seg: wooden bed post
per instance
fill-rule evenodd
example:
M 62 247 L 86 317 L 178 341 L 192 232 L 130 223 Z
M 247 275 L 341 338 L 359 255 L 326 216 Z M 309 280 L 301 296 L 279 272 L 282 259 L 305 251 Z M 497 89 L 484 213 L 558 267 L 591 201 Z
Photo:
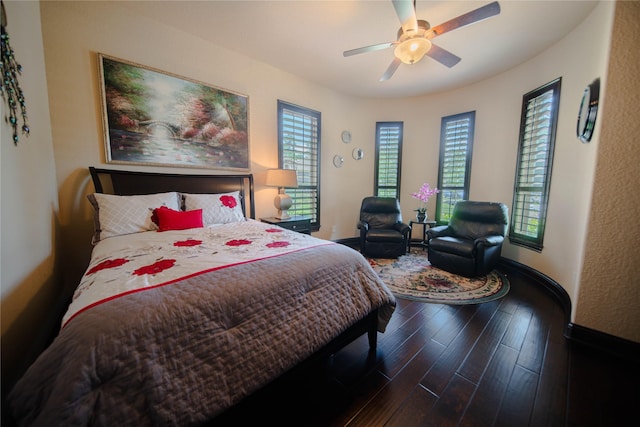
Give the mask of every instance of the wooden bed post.
M 368 330 L 368 334 L 369 350 L 370 353 L 376 352 L 377 348 L 377 343 L 378 321 L 378 310 L 376 310 L 370 314 L 370 322 Z

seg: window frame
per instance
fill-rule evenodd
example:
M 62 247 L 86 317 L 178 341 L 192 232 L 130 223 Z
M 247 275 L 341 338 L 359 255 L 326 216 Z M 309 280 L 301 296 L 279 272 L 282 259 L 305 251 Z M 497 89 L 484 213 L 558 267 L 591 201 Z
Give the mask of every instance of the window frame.
M 402 155 L 403 131 L 404 122 L 400 121 L 387 121 L 383 122 L 376 122 L 375 158 L 374 185 L 374 195 L 380 197 L 394 197 L 400 200 L 401 188 L 401 177 Z M 395 177 L 396 183 L 395 187 L 380 185 L 381 163 L 381 152 L 382 138 L 381 129 L 385 127 L 394 127 L 398 130 L 397 153 L 397 166 L 395 170 Z M 381 191 L 395 189 L 395 195 L 381 194 Z
M 475 122 L 476 110 L 446 116 L 441 118 L 440 146 L 438 174 L 438 182 L 437 186 L 439 190 L 436 200 L 436 215 L 435 219 L 438 224 L 444 224 L 449 222 L 449 217 L 444 216 L 444 198 L 447 191 L 463 191 L 462 199 L 456 200 L 469 200 L 473 146 L 475 130 Z M 461 121 L 462 120 L 469 120 L 465 149 L 465 174 L 462 186 L 445 185 L 445 165 L 447 150 L 447 144 L 451 141 L 448 137 L 447 131 L 449 123 Z M 450 206 L 449 216 L 453 209 L 453 205 Z
M 300 213 L 296 211 L 295 200 L 296 192 L 307 190 L 315 191 L 315 207 L 314 211 L 311 215 L 311 231 L 318 231 L 320 228 L 320 221 L 321 203 L 320 199 L 321 191 L 321 156 L 321 112 L 284 101 L 279 99 L 277 102 L 278 126 L 278 162 L 279 168 L 296 169 L 298 177 L 298 188 L 292 188 L 287 190 L 287 194 L 293 199 L 293 205 L 288 212 L 291 216 L 298 215 L 310 216 L 305 213 Z M 294 165 L 289 164 L 285 161 L 284 126 L 283 118 L 286 109 L 294 113 L 308 117 L 315 121 L 315 148 L 312 142 L 310 147 L 304 152 L 312 158 L 315 158 L 315 162 L 309 172 L 310 176 L 315 177 L 315 184 L 305 185 L 303 181 L 306 174 Z
M 546 226 L 554 156 L 558 121 L 562 78 L 560 77 L 523 95 L 515 176 L 514 181 L 511 219 L 509 227 L 509 239 L 511 243 L 541 252 L 543 248 L 544 237 Z M 529 140 L 527 136 L 527 118 L 530 102 L 544 95 L 550 91 L 553 91 L 551 102 L 551 117 L 548 119 L 549 123 L 546 128 L 548 133 L 544 179 L 542 186 L 523 185 L 518 182 L 523 167 L 530 168 L 536 164 L 533 160 L 525 161 L 524 157 L 525 151 L 525 145 Z M 519 207 L 520 194 L 538 192 L 540 198 L 538 220 L 535 237 L 516 231 L 524 228 L 523 219 L 524 215 Z

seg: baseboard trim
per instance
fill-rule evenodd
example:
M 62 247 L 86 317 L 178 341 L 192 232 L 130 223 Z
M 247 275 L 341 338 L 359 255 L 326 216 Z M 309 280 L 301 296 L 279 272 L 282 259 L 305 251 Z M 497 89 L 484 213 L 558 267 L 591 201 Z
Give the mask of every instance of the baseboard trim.
M 564 335 L 571 343 L 586 346 L 599 351 L 605 352 L 615 357 L 635 362 L 640 362 L 640 343 L 638 343 L 580 325 L 571 322 L 571 300 L 568 294 L 563 287 L 551 278 L 536 270 L 528 266 L 502 257 L 497 267 L 501 268 L 517 270 L 519 273 L 527 275 L 532 281 L 555 296 L 561 305 L 565 314 L 566 324 L 564 331 Z
M 577 344 L 584 345 L 620 358 L 631 361 L 636 363 L 640 363 L 640 343 L 635 342 L 583 326 L 573 323 L 569 323 L 567 330 L 567 338 Z
M 524 264 L 505 258 L 501 258 L 498 264 L 498 268 L 507 270 L 511 269 L 516 270 L 521 274 L 525 275 L 531 280 L 540 286 L 556 298 L 557 301 L 561 304 L 565 317 L 565 322 L 567 326 L 569 325 L 571 316 L 571 310 L 572 306 L 570 297 L 564 288 L 557 282 L 546 275 Z M 565 327 L 565 336 L 567 335 Z

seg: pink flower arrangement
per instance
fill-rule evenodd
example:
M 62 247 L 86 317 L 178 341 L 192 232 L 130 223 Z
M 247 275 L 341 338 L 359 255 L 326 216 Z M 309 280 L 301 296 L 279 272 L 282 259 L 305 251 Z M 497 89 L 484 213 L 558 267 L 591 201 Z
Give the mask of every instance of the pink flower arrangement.
M 418 192 L 415 192 L 411 194 L 412 197 L 422 202 L 422 206 L 415 210 L 420 213 L 426 213 L 426 205 L 430 197 L 438 193 L 439 193 L 439 188 L 434 188 L 432 189 L 428 183 L 424 183 L 421 187 Z

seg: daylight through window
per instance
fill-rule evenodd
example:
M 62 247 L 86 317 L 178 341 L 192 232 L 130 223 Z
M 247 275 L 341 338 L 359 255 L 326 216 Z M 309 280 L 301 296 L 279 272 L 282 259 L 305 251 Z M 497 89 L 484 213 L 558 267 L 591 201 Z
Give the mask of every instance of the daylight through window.
M 374 194 L 379 197 L 388 197 L 399 198 L 400 192 L 401 160 L 403 129 L 403 122 L 378 122 L 376 125 L 376 142 L 375 183 Z
M 520 244 L 538 250 L 542 249 L 550 185 L 560 93 L 561 79 L 557 79 L 544 86 L 524 95 L 522 111 L 513 204 L 509 238 L 512 243 Z
M 440 192 L 437 197 L 436 220 L 440 223 L 447 223 L 450 219 L 453 207 L 458 200 L 468 200 L 475 119 L 475 110 L 447 117 L 443 117 L 441 122 L 440 155 L 438 186 Z
M 316 111 L 287 103 L 282 101 L 278 101 L 278 127 L 279 167 L 286 169 L 296 169 L 298 181 L 298 188 L 286 189 L 287 194 L 293 199 L 293 205 L 288 211 L 290 216 L 299 215 L 311 217 L 312 230 L 317 231 L 320 226 L 320 189 L 319 166 L 321 113 Z

